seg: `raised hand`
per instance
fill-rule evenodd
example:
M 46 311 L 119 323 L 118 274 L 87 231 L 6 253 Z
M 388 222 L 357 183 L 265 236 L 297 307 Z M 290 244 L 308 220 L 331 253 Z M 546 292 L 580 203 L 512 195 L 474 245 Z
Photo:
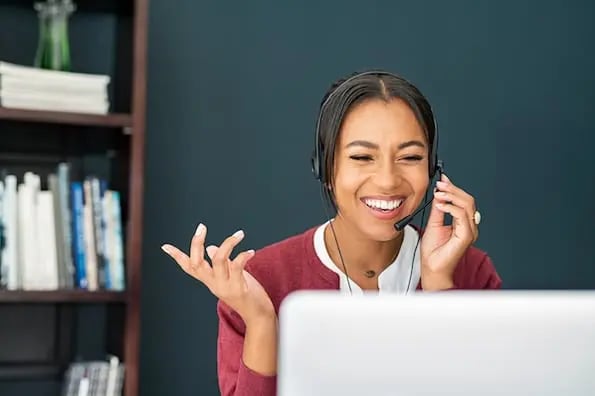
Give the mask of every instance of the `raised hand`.
M 254 250 L 242 251 L 232 260 L 230 256 L 233 249 L 244 238 L 244 234 L 241 230 L 224 240 L 220 247 L 210 246 L 206 250 L 211 259 L 212 265 L 205 259 L 205 242 L 207 230 L 206 225 L 200 224 L 192 238 L 190 250 L 190 257 L 174 246 L 167 244 L 163 245 L 162 249 L 175 260 L 185 272 L 202 283 L 218 298 L 241 316 L 244 322 L 257 321 L 264 317 L 270 317 L 275 315 L 273 304 L 262 286 L 251 274 L 244 270 L 246 264 L 254 255 Z
M 444 173 L 441 180 L 437 182 L 437 189 L 434 193 L 434 200 L 428 222 L 421 241 L 421 278 L 423 290 L 439 290 L 453 287 L 453 274 L 457 264 L 469 246 L 478 239 L 478 228 L 475 222 L 475 214 L 476 210 L 474 197 L 453 184 Z M 453 217 L 452 225 L 444 225 L 444 214 L 448 213 Z

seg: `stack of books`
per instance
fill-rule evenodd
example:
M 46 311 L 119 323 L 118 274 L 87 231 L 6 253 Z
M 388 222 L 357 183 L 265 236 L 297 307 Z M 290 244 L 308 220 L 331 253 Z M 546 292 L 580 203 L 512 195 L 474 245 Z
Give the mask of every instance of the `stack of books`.
M 106 180 L 90 174 L 80 179 L 73 178 L 70 163 L 62 161 L 43 183 L 40 175 L 29 171 L 25 173 L 22 180 L 17 180 L 17 175 L 7 174 L 0 179 L 0 289 L 17 290 L 56 290 L 67 289 L 124 291 L 125 287 L 124 243 L 120 192 L 110 188 Z
M 88 361 L 74 362 L 70 364 L 65 374 L 62 392 L 62 396 L 117 396 L 122 395 L 125 367 L 118 357 L 114 356 L 110 356 L 108 361 L 99 360 L 95 361 Z
M 110 105 L 108 94 L 108 85 L 111 78 L 107 75 L 68 72 L 43 69 L 0 61 L 0 106 L 7 108 L 94 114 L 104 114 L 108 113 Z

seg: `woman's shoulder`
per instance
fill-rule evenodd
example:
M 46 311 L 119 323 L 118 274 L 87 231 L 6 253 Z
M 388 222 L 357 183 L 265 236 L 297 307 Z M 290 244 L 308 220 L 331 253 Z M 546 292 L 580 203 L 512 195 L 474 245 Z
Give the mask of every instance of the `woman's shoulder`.
M 276 306 L 291 291 L 305 287 L 316 286 L 317 279 L 314 262 L 316 255 L 314 248 L 314 233 L 319 226 L 315 226 L 265 246 L 256 250 L 254 255 L 247 264 L 245 269 L 256 279 L 260 282 L 271 298 Z
M 502 281 L 491 258 L 487 252 L 475 246 L 470 246 L 466 251 L 458 264 L 454 274 L 454 281 L 457 289 L 501 289 Z
M 254 256 L 250 261 L 252 268 L 256 263 L 260 267 L 268 265 L 278 265 L 279 259 L 289 260 L 302 259 L 309 254 L 312 247 L 313 235 L 317 227 L 312 227 L 298 233 L 266 245 L 256 250 Z

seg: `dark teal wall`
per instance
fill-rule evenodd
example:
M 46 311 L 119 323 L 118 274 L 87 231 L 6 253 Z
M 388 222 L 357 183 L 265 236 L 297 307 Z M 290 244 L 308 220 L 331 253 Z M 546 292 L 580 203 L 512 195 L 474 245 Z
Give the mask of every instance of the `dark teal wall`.
M 310 173 L 309 162 L 317 105 L 328 84 L 338 76 L 366 67 L 381 67 L 407 76 L 426 93 L 435 109 L 441 135 L 440 152 L 452 180 L 474 194 L 483 216 L 479 246 L 490 253 L 508 288 L 595 288 L 595 264 L 592 251 L 595 185 L 593 178 L 595 137 L 591 114 L 595 107 L 594 4 L 589 1 L 501 1 L 494 3 L 469 1 L 441 2 L 362 1 L 240 2 L 151 0 L 146 194 L 143 284 L 142 395 L 217 395 L 215 357 L 216 327 L 215 300 L 203 286 L 184 275 L 158 248 L 165 241 L 187 248 L 194 228 L 201 220 L 209 226 L 208 242 L 217 243 L 241 227 L 248 233 L 243 248 L 257 248 L 324 221 L 317 187 Z

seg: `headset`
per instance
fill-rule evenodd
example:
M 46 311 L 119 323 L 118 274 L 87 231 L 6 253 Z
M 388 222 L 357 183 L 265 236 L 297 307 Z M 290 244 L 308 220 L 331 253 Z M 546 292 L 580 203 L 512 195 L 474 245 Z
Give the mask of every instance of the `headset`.
M 401 80 L 403 78 L 387 71 L 379 70 L 371 70 L 355 74 L 348 78 L 336 87 L 321 104 L 316 124 L 314 149 L 311 158 L 311 167 L 314 177 L 322 184 L 323 190 L 327 191 L 326 182 L 326 169 L 324 160 L 322 144 L 320 140 L 320 127 L 322 116 L 327 105 L 337 92 L 340 92 L 343 87 L 355 79 L 370 75 L 379 76 L 377 77 L 386 76 Z M 433 136 L 428 132 L 430 141 L 429 170 L 429 177 L 431 181 L 437 175 L 441 177 L 444 167 L 442 161 L 438 159 L 437 151 L 438 143 L 438 131 L 435 117 L 433 117 Z M 412 221 L 414 217 L 427 207 L 433 200 L 432 198 L 419 208 L 409 215 L 398 221 L 394 225 L 396 230 L 401 231 Z M 351 293 L 351 286 L 349 282 L 349 277 L 342 256 L 340 249 L 338 249 L 347 279 L 349 288 Z M 413 262 L 412 262 L 407 291 L 409 290 L 409 286 L 413 269 Z M 331 227 L 338 247 L 338 242 L 331 222 Z M 418 238 L 418 245 L 420 239 Z

